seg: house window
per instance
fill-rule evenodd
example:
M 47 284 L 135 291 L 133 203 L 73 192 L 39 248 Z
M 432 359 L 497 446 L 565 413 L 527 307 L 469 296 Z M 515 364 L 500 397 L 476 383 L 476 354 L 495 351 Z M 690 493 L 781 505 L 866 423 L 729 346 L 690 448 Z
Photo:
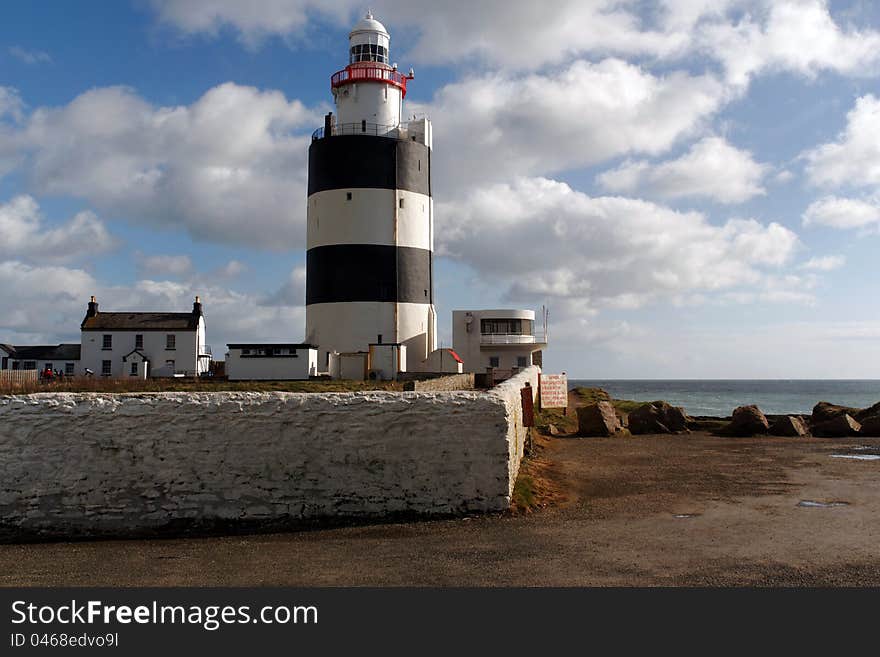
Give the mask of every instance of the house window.
M 68 376 L 72 376 L 75 374 L 74 363 L 66 363 L 65 366 L 65 375 Z
M 143 335 L 141 334 L 136 334 L 135 339 L 135 349 L 139 350 L 143 349 Z
M 35 370 L 36 368 L 36 362 L 34 361 L 24 361 L 23 364 L 23 369 L 26 370 Z
M 522 368 L 528 367 L 528 358 L 525 356 L 518 356 L 517 359 L 517 367 Z
M 112 360 L 102 360 L 102 365 L 101 376 L 110 376 L 112 372 Z
M 112 350 L 112 335 L 106 333 L 103 337 L 102 350 Z
M 241 351 L 241 355 L 250 355 L 251 351 L 248 347 L 247 349 L 242 349 Z
M 499 357 L 495 356 L 493 356 L 489 358 L 489 366 L 493 368 L 498 368 L 499 366 Z
M 166 360 L 165 363 L 167 368 L 169 368 L 173 374 L 175 371 L 175 361 L 173 360 Z
M 509 319 L 481 319 L 481 333 L 486 334 L 528 335 L 533 335 L 533 320 Z
M 176 335 L 172 334 L 168 334 L 166 337 L 166 350 L 176 350 Z
M 274 348 L 272 352 L 274 356 L 275 355 L 282 355 L 282 350 L 279 348 Z
M 137 376 L 138 372 L 138 363 L 136 362 L 131 362 L 130 372 L 132 376 Z
M 8 369 L 8 364 L 9 358 L 7 357 L 2 357 L 2 364 L 0 364 L 0 369 L 4 370 Z

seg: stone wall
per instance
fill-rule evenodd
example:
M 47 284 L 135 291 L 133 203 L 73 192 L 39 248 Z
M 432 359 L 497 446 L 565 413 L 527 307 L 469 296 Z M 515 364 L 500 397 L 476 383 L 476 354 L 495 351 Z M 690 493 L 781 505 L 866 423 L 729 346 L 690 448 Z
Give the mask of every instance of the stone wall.
M 412 380 L 405 383 L 404 389 L 410 391 L 419 391 L 424 392 L 431 391 L 435 392 L 444 391 L 474 390 L 474 373 L 462 373 L 456 374 L 443 375 L 417 380 Z
M 506 510 L 523 450 L 519 388 L 529 379 L 537 391 L 537 368 L 531 368 L 491 392 L 249 393 L 240 392 L 127 394 L 59 393 L 0 397 L 0 539 L 13 540 L 34 536 L 125 535 L 231 526 L 282 526 L 316 518 L 385 516 L 393 514 L 439 515 Z

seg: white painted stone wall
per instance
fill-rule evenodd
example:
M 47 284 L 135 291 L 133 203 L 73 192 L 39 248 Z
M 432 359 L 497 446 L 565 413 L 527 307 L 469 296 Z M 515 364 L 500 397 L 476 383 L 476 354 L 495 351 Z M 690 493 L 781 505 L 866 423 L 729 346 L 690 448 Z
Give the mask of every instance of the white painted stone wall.
M 523 450 L 519 389 L 527 379 L 537 391 L 537 368 L 531 368 L 490 392 L 261 393 L 166 393 L 125 395 L 52 393 L 0 398 L 0 538 L 13 539 L 27 535 L 123 535 L 221 522 L 287 522 L 331 516 L 381 516 L 400 512 L 432 515 L 506 510 Z

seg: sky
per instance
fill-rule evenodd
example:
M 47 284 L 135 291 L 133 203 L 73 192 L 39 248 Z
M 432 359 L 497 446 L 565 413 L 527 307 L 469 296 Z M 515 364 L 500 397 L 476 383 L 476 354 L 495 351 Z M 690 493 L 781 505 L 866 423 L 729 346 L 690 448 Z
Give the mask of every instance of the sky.
M 417 75 L 408 87 L 404 114 L 427 113 L 434 126 L 435 290 L 441 344 L 450 347 L 452 309 L 511 307 L 549 310 L 550 330 L 544 370 L 586 378 L 880 378 L 880 266 L 880 6 L 866 0 L 557 0 L 553 2 L 372 0 L 371 11 L 391 32 L 391 60 Z M 4 4 L 0 21 L 0 342 L 26 345 L 76 341 L 89 296 L 95 294 L 104 310 L 188 310 L 200 294 L 215 355 L 235 341 L 301 341 L 304 331 L 306 171 L 310 136 L 333 106 L 328 77 L 347 63 L 348 32 L 367 7 L 348 0 L 79 0 Z

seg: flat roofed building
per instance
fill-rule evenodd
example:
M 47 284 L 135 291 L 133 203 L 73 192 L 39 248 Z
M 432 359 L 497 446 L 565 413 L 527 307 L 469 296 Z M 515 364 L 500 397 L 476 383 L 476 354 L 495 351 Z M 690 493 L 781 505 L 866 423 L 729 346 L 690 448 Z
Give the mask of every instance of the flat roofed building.
M 225 367 L 228 380 L 305 380 L 318 374 L 317 368 L 318 352 L 317 348 L 311 344 L 289 343 L 229 343 Z
M 0 344 L 0 370 L 38 370 L 42 372 L 48 369 L 66 376 L 80 375 L 84 372 L 81 363 L 81 344 L 65 344 L 42 346 L 29 346 Z
M 518 309 L 488 309 L 484 310 L 453 310 L 453 348 L 464 362 L 464 372 L 484 373 L 490 367 L 502 378 L 517 370 L 534 365 L 542 366 L 543 349 L 547 346 L 546 325 L 536 327 L 534 311 Z

